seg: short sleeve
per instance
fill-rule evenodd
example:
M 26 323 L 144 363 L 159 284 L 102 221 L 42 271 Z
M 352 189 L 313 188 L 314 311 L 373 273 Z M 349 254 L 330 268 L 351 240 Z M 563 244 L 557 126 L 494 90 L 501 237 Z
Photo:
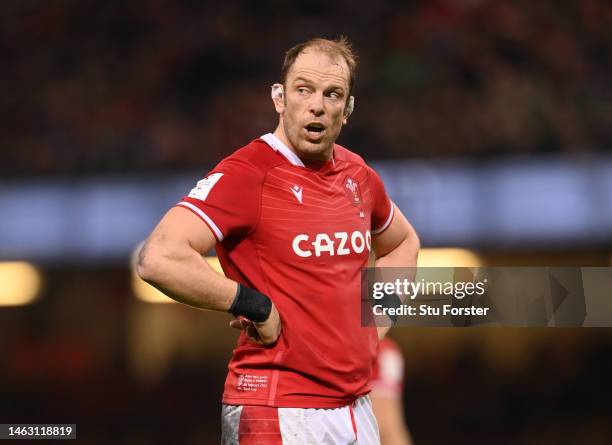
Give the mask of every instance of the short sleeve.
M 369 186 L 372 199 L 371 228 L 372 235 L 376 235 L 385 231 L 389 226 L 393 218 L 394 208 L 393 204 L 387 194 L 383 183 L 377 173 L 371 168 L 367 166 L 369 177 Z
M 219 242 L 229 236 L 244 236 L 256 227 L 259 217 L 261 194 L 262 174 L 257 168 L 248 162 L 238 159 L 229 158 L 223 161 L 204 178 L 198 181 L 195 186 L 177 205 L 185 208 L 193 212 L 207 224 Z

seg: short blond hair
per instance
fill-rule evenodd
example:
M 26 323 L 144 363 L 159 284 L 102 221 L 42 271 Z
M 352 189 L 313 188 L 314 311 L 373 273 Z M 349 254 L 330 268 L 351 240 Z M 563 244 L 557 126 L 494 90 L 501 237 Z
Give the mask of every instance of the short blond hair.
M 288 73 L 298 56 L 307 49 L 313 48 L 327 54 L 333 58 L 340 57 L 344 59 L 349 69 L 349 95 L 352 92 L 356 76 L 357 62 L 357 57 L 352 48 L 351 44 L 345 36 L 340 36 L 338 39 L 332 40 L 321 38 L 314 38 L 294 46 L 286 51 L 281 71 L 281 83 L 285 86 Z

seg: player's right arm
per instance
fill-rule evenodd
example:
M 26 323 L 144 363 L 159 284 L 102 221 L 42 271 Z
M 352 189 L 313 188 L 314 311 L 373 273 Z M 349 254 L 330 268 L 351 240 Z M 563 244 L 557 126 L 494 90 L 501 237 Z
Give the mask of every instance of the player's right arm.
M 219 274 L 210 267 L 202 256 L 214 247 L 217 241 L 212 231 L 192 212 L 182 207 L 177 206 L 168 211 L 146 241 L 139 255 L 137 270 L 140 277 L 173 299 L 196 308 L 228 312 L 237 297 L 238 283 Z M 242 329 L 254 341 L 263 344 L 271 344 L 276 341 L 280 332 L 280 318 L 273 303 L 268 318 L 264 321 L 257 323 L 244 321 L 238 325 L 234 322 L 230 326 Z

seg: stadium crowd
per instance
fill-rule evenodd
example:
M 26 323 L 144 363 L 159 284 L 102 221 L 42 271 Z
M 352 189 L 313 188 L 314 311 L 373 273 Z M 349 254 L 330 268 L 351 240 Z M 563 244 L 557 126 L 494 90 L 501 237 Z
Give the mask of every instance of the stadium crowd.
M 272 129 L 277 119 L 267 89 L 280 75 L 279 54 L 289 46 L 316 35 L 332 37 L 345 33 L 354 43 L 361 60 L 356 89 L 356 112 L 339 140 L 370 160 L 412 157 L 487 157 L 551 152 L 571 156 L 612 149 L 612 2 L 605 0 L 437 0 L 325 1 L 211 2 L 192 0 L 132 0 L 128 2 L 26 0 L 2 3 L 0 21 L 1 78 L 5 86 L 0 103 L 2 134 L 0 176 L 8 177 L 197 169 L 202 173 L 235 148 Z M 77 422 L 79 440 L 86 444 L 109 444 L 216 443 L 218 436 L 220 388 L 231 346 L 201 340 L 209 336 L 185 334 L 181 352 L 172 357 L 163 373 L 150 366 L 133 367 L 134 350 L 156 354 L 143 346 L 154 344 L 144 303 L 134 301 L 125 264 L 114 270 L 74 269 L 60 265 L 45 278 L 45 298 L 28 308 L 1 309 L 0 417 L 6 422 Z M 407 365 L 405 397 L 408 423 L 417 443 L 610 444 L 612 349 L 609 331 L 582 330 L 575 343 L 548 341 L 519 344 L 525 359 L 497 367 L 479 346 L 465 341 L 451 354 L 431 348 L 431 356 L 419 356 L 409 349 L 419 342 L 419 331 L 405 342 Z M 188 314 L 167 308 L 157 321 L 173 332 L 207 326 L 196 314 L 191 323 L 183 323 Z M 146 335 L 146 341 L 132 339 L 138 325 Z
M 479 157 L 512 154 L 605 150 L 612 148 L 612 3 L 605 0 L 555 1 L 436 0 L 404 2 L 380 1 L 213 2 L 163 0 L 118 2 L 59 0 L 55 1 L 6 2 L 0 20 L 0 46 L 3 56 L 2 79 L 7 88 L 0 106 L 3 116 L 1 175 L 78 173 L 164 170 L 197 166 L 204 169 L 217 162 L 231 148 L 245 144 L 256 135 L 270 130 L 276 121 L 267 86 L 278 79 L 278 54 L 291 44 L 315 35 L 330 37 L 343 33 L 353 41 L 362 60 L 356 92 L 357 111 L 340 140 L 370 159 L 466 155 Z

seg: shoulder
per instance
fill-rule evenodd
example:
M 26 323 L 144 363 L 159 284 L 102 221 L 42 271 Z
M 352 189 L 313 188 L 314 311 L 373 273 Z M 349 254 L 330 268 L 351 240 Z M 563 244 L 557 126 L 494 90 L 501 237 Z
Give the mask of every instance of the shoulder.
M 368 167 L 365 161 L 361 156 L 345 147 L 338 144 L 334 144 L 334 153 L 337 160 L 343 161 L 351 163 L 356 164 L 365 168 L 369 168 Z
M 255 139 L 248 144 L 238 149 L 221 161 L 217 165 L 213 170 L 213 172 L 240 174 L 242 173 L 246 175 L 243 179 L 248 180 L 248 179 L 263 178 L 268 170 L 282 164 L 283 160 L 279 157 L 277 153 L 273 150 L 261 139 Z
M 368 177 L 374 176 L 378 177 L 376 171 L 370 166 L 366 162 L 360 155 L 338 144 L 334 144 L 334 150 L 335 156 L 337 160 L 344 161 L 351 164 L 356 165 L 362 168 L 366 171 Z
M 369 165 L 366 162 L 360 155 L 340 145 L 334 144 L 334 150 L 335 156 L 337 160 L 344 161 L 349 165 L 356 167 L 364 172 L 366 180 L 367 187 L 377 190 L 382 186 L 382 182 L 377 172 Z

